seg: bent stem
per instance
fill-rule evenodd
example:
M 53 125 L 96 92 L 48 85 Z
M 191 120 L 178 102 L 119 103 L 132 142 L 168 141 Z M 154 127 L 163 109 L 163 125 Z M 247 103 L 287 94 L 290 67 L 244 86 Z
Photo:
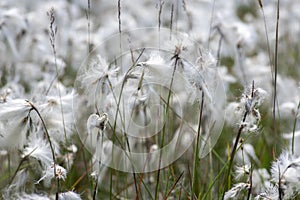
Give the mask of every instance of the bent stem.
M 36 107 L 35 106 L 35 105 L 30 102 L 31 101 L 26 100 L 29 105 L 31 106 L 32 110 L 34 110 L 37 114 L 42 123 L 44 129 L 47 137 L 47 139 L 49 143 L 52 155 L 53 162 L 54 162 L 53 166 L 54 172 L 54 176 L 56 179 L 56 161 L 54 149 L 51 141 L 50 136 L 47 129 L 46 125 L 40 113 Z M 58 200 L 59 188 L 59 182 L 58 180 L 57 185 L 56 200 Z
M 9 183 L 9 185 L 11 185 L 13 181 L 17 174 L 17 173 L 20 169 L 24 161 L 26 161 L 29 156 L 37 149 L 37 147 L 35 148 L 28 154 L 23 157 L 20 162 L 16 170 L 11 179 Z

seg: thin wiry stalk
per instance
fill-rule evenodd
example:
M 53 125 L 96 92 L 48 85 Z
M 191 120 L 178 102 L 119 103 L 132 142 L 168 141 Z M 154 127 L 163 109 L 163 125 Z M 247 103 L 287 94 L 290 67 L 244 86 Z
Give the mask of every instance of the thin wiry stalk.
M 226 184 L 224 186 L 223 197 L 223 199 L 226 191 L 226 189 L 229 189 L 231 184 L 230 185 L 230 180 L 229 180 L 230 178 L 231 170 L 234 158 L 239 141 L 239 140 L 241 136 L 242 131 L 244 127 L 244 125 L 240 125 L 236 139 L 230 155 L 229 160 L 228 168 L 226 178 L 225 176 L 225 180 Z M 242 123 L 243 122 L 245 122 L 247 114 L 247 110 L 244 115 Z
M 133 182 L 128 184 L 117 193 L 114 195 L 112 199 L 118 199 L 120 194 L 126 190 L 135 183 Z M 149 189 L 147 188 L 145 183 L 143 181 L 143 184 L 145 187 L 148 194 L 151 199 L 154 199 Z M 138 173 L 137 175 L 140 180 L 142 178 Z M 142 199 L 143 199 L 142 195 L 141 198 Z M 138 199 L 140 198 L 136 198 L 136 200 Z
M 207 47 L 209 50 L 210 46 L 210 39 L 212 30 L 212 26 L 214 17 L 215 3 L 216 0 L 213 1 L 213 2 L 211 14 L 210 19 L 210 24 L 208 37 L 207 41 L 208 41 Z
M 207 197 L 210 193 L 217 180 L 219 179 L 222 174 L 226 169 L 226 167 L 227 163 L 225 164 L 224 164 L 222 168 L 218 174 L 217 174 L 212 182 L 209 186 L 205 194 L 204 194 L 202 199 L 206 199 Z
M 158 19 L 158 27 L 160 31 L 161 25 L 161 18 L 162 10 L 164 3 L 164 1 L 160 0 L 159 0 L 159 4 Z
M 136 65 L 136 64 L 142 55 L 144 51 L 144 48 L 136 60 L 133 64 L 127 71 L 124 77 L 125 77 L 122 83 L 120 93 L 117 104 L 117 109 L 114 120 L 113 130 L 114 136 L 116 132 L 117 119 L 119 111 L 121 100 L 122 95 L 126 80 L 126 78 L 131 71 Z M 133 175 L 135 184 L 135 188 L 137 194 L 138 190 L 136 178 L 136 174 L 134 168 L 133 163 L 131 163 L 132 165 L 133 171 Z M 129 142 L 128 137 L 124 131 L 124 136 L 125 140 L 129 153 L 131 152 Z
M 56 69 L 57 67 L 56 61 L 56 57 L 55 40 L 55 35 L 57 31 L 57 26 L 54 25 L 55 19 L 54 10 L 53 6 L 48 13 L 47 11 L 47 16 L 48 14 L 50 22 L 49 29 L 49 33 L 50 45 L 51 45 L 54 56 L 54 58 Z M 48 94 L 54 82 L 58 76 L 57 72 L 55 76 L 49 86 L 47 90 L 46 91 L 46 95 Z
M 88 161 L 85 155 L 84 146 L 83 142 L 80 137 L 77 128 L 76 130 L 77 135 L 79 138 L 80 147 L 79 152 L 83 153 L 82 154 L 82 159 L 83 157 L 85 171 L 83 175 L 80 177 L 78 179 L 73 185 L 70 189 L 71 191 L 81 180 L 82 179 L 88 174 L 89 174 L 90 168 L 91 170 L 92 163 L 90 167 L 88 167 Z M 89 176 L 87 176 L 87 179 L 90 184 L 91 184 L 90 187 L 92 187 L 92 180 L 91 182 Z
M 182 5 L 184 12 L 185 12 L 188 19 L 188 29 L 191 30 L 193 25 L 192 20 L 192 18 L 191 14 L 187 8 L 186 1 L 184 0 L 182 0 Z
M 170 40 L 172 39 L 171 36 L 172 38 L 173 26 L 173 22 L 174 8 L 174 4 L 172 4 L 171 9 L 170 25 Z
M 120 35 L 122 31 L 121 16 L 121 0 L 118 0 L 118 24 L 119 26 L 118 27 Z
M 177 179 L 176 179 L 175 183 L 174 183 L 169 191 L 165 197 L 164 200 L 167 200 L 168 198 L 171 194 L 171 193 L 174 189 L 182 177 L 184 173 L 183 171 Z
M 137 197 L 139 197 L 140 185 L 140 183 L 144 180 L 141 178 L 139 183 L 136 183 L 136 181 L 135 182 L 136 192 L 136 199 L 140 199 Z M 144 75 L 144 70 L 139 81 L 138 86 L 136 92 L 140 91 L 142 86 L 143 77 Z M 130 115 L 130 119 L 132 119 L 134 113 L 134 109 L 132 109 Z M 127 141 L 127 146 L 129 150 L 130 153 L 130 148 L 128 138 Z M 130 120 L 128 125 L 127 128 L 127 129 L 129 128 L 131 124 L 131 120 Z M 137 99 L 135 99 L 133 105 L 135 105 Z M 135 173 L 134 172 L 134 177 L 135 177 Z M 135 178 L 134 178 L 134 180 L 137 180 Z
M 122 49 L 122 28 L 121 13 L 121 0 L 118 0 L 118 22 L 119 38 L 119 51 L 120 49 L 119 55 L 122 55 L 123 54 Z M 120 59 L 120 64 L 122 67 L 122 56 Z M 122 71 L 122 68 L 121 69 Z
M 98 178 L 97 178 L 94 188 L 93 196 L 93 200 L 97 199 L 96 198 L 98 187 Z M 99 165 L 100 165 L 100 164 L 99 163 Z
M 253 185 L 252 178 L 253 168 L 252 170 L 252 165 L 251 163 L 249 178 L 249 182 L 250 186 L 248 190 L 247 200 L 250 200 L 252 189 Z
M 245 56 L 243 52 L 243 48 L 241 44 L 239 42 L 236 46 L 237 51 L 237 55 L 238 65 L 241 71 L 243 79 L 244 79 L 244 83 L 245 85 L 249 84 L 247 82 L 247 78 L 244 68 L 245 68 L 244 65 Z
M 113 176 L 112 172 L 114 171 L 110 170 L 110 185 L 109 194 L 110 200 L 112 199 L 112 186 L 113 180 Z
M 59 74 L 57 62 L 57 55 L 55 43 L 56 38 L 57 26 L 54 25 L 55 21 L 55 17 L 54 8 L 52 7 L 48 13 L 48 14 L 50 21 L 49 29 L 50 31 L 50 42 L 52 49 L 56 71 L 56 75 L 55 78 L 59 78 Z M 66 129 L 64 117 L 64 110 L 63 110 L 61 94 L 60 87 L 57 82 L 57 86 L 59 97 L 61 114 L 63 127 L 64 134 L 66 145 L 70 144 L 68 142 L 66 131 Z M 67 150 L 67 163 L 69 168 L 70 166 L 68 152 Z
M 281 187 L 281 179 L 282 177 L 280 173 L 280 167 L 278 163 L 278 174 L 279 178 L 278 187 L 279 196 L 279 200 L 282 200 L 283 198 L 283 189 Z
M 11 176 L 11 164 L 10 153 L 9 151 L 7 155 L 8 164 L 8 168 L 9 180 Z
M 196 142 L 195 151 L 194 159 L 193 170 L 193 180 L 192 189 L 193 193 L 197 195 L 199 192 L 197 188 L 200 185 L 198 181 L 198 168 L 199 152 L 199 148 L 201 129 L 203 113 L 204 99 L 204 91 L 202 91 L 202 96 L 199 113 L 199 118 L 197 132 Z
M 210 170 L 209 175 L 210 173 L 209 177 L 210 175 L 210 183 L 212 183 L 213 179 L 213 158 L 212 154 L 213 154 L 211 150 L 209 153 L 209 164 L 210 168 L 209 172 Z M 210 197 L 212 200 L 213 196 L 213 191 L 211 191 L 210 193 Z M 211 139 L 209 139 L 210 141 L 211 143 Z
M 26 161 L 28 158 L 38 147 L 35 148 L 28 154 L 23 157 L 20 162 L 18 166 L 11 179 L 10 180 L 9 185 L 11 185 L 13 181 L 17 174 L 17 173 L 20 169 L 24 161 Z
M 57 179 L 56 183 L 57 181 L 57 186 L 56 199 L 60 198 L 59 197 L 60 189 L 60 181 L 58 177 Z
M 279 28 L 279 20 L 280 0 L 277 0 L 277 9 L 276 26 L 276 31 L 275 48 L 275 53 L 274 70 L 275 75 L 274 78 L 274 89 L 273 106 L 273 123 L 274 131 L 276 134 L 276 107 L 277 89 L 277 82 L 278 64 L 278 46 Z
M 295 117 L 293 127 L 292 142 L 292 154 L 294 154 L 294 147 L 295 133 L 297 121 L 297 118 L 300 107 L 300 100 L 299 100 L 296 113 L 295 112 Z
M 144 173 L 140 175 L 138 174 L 137 174 L 139 178 L 140 182 L 139 180 L 138 187 L 138 192 L 142 191 L 141 190 L 141 185 L 142 183 L 145 188 L 150 198 L 151 196 L 151 199 L 154 199 L 149 189 L 145 183 L 143 179 L 143 178 L 145 174 L 146 173 Z M 150 157 L 151 156 L 147 156 L 147 160 L 145 161 L 149 161 L 148 160 Z M 146 162 L 144 166 L 145 168 L 146 166 Z
M 91 166 L 79 177 L 69 189 L 70 190 L 74 189 L 85 176 L 89 177 L 86 175 L 89 174 L 88 171 L 91 170 L 92 167 Z
M 188 172 L 188 179 L 187 177 L 189 184 L 188 182 L 190 193 L 191 194 L 193 195 L 192 188 L 192 183 L 193 185 L 192 180 L 192 176 L 190 168 L 190 164 L 188 162 L 187 166 Z
M 181 0 L 177 0 L 176 3 L 176 17 L 175 30 L 176 32 L 178 29 L 178 20 L 179 16 L 178 18 L 179 14 L 179 1 Z
M 221 28 L 217 27 L 217 31 L 219 32 L 220 36 L 218 47 L 217 56 L 217 64 L 215 65 L 219 66 L 221 62 L 221 51 L 222 43 L 224 36 L 224 35 L 220 29 Z
M 166 180 L 165 186 L 165 190 L 164 193 L 167 194 L 169 184 L 170 178 L 169 178 L 171 174 L 170 170 L 171 171 L 169 167 L 169 170 L 168 169 L 167 173 L 163 174 L 165 175 L 164 180 Z
M 263 5 L 261 1 L 262 0 L 258 0 L 258 2 L 262 12 L 264 23 L 265 34 L 266 36 L 267 48 L 269 59 L 270 66 L 271 70 L 271 75 L 273 83 L 274 83 L 274 67 L 272 59 L 272 56 L 270 48 L 269 38 L 267 26 L 265 14 Z
M 179 56 L 179 51 L 178 53 L 176 49 L 175 54 L 172 58 L 173 59 L 175 59 L 174 67 L 171 78 L 167 100 L 167 102 L 165 112 L 165 119 L 167 119 L 169 112 L 169 107 L 171 96 L 171 89 L 173 84 L 175 73 L 178 63 L 181 59 Z M 162 155 L 162 151 L 160 151 L 159 161 L 159 165 L 157 175 L 156 184 L 155 195 L 155 199 L 159 198 L 158 197 L 159 186 L 160 174 L 161 163 Z M 165 132 L 166 127 L 166 123 L 164 123 L 162 131 L 162 139 L 160 147 L 162 148 L 164 145 Z
M 164 2 L 165 1 L 159 0 L 159 4 L 158 17 L 158 36 L 159 48 L 160 50 L 160 44 L 161 40 L 160 39 L 160 35 L 161 21 L 161 15 Z
M 231 170 L 232 166 L 236 151 L 237 151 L 237 147 L 240 140 L 241 135 L 242 131 L 245 128 L 244 123 L 248 114 L 248 110 L 246 108 L 246 110 L 243 117 L 241 125 L 240 125 L 234 145 L 230 154 L 228 168 L 227 174 L 225 178 L 225 182 L 224 189 L 222 197 L 223 200 L 227 188 L 227 190 L 229 189 L 231 184 L 230 182 L 230 178 Z M 253 98 L 254 92 L 254 80 L 252 83 L 252 87 L 251 98 Z
M 100 153 L 99 157 L 98 166 L 99 168 L 96 180 L 96 184 L 95 184 L 93 196 L 93 200 L 95 200 L 97 196 L 98 188 L 99 176 L 101 168 L 101 162 L 102 158 L 101 158 L 103 147 L 103 130 L 99 131 L 98 130 L 97 143 L 97 147 L 95 147 L 100 149 Z M 101 142 L 100 140 L 101 144 L 99 145 L 98 146 L 99 141 L 99 137 L 101 137 Z
M 86 15 L 88 23 L 88 53 L 91 53 L 92 49 L 91 46 L 92 48 L 91 40 L 91 36 L 90 21 L 90 17 L 91 11 L 90 13 L 91 8 L 91 4 L 90 0 L 87 1 L 88 5 L 88 10 Z

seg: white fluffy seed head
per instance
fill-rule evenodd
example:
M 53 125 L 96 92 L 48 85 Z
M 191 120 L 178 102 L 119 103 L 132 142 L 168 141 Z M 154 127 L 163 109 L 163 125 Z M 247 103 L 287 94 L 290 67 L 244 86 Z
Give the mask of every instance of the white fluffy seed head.
M 108 121 L 108 117 L 107 113 L 103 113 L 103 115 L 102 113 L 100 117 L 98 114 L 91 114 L 88 119 L 87 122 L 87 128 L 89 135 L 95 127 L 96 128 L 97 128 L 103 131 L 106 127 L 106 125 Z

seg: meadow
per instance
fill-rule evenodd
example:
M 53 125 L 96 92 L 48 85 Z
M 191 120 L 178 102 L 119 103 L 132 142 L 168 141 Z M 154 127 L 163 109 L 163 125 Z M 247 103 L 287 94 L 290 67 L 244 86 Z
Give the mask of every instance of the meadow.
M 269 200 L 300 199 L 300 131 L 299 116 L 300 102 L 299 93 L 300 67 L 300 1 L 296 0 L 142 0 L 91 0 L 31 1 L 1 0 L 0 6 L 0 199 L 54 200 L 105 199 L 192 199 L 242 199 Z

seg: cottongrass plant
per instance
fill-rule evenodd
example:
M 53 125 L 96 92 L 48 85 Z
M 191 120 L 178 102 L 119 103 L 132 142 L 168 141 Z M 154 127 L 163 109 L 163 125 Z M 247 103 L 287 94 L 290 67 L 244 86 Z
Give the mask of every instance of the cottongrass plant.
M 299 68 L 299 29 L 296 25 L 299 21 L 299 1 L 288 0 L 275 2 L 269 1 L 156 1 L 149 0 L 113 1 L 38 1 L 34 3 L 27 1 L 1 0 L 0 6 L 0 191 L 1 199 L 73 199 L 255 199 L 267 200 L 298 199 L 300 195 L 299 176 L 300 164 L 299 135 Z M 131 31 L 137 27 L 156 27 Z M 238 100 L 239 91 L 246 88 Z M 78 72 L 78 67 L 85 59 L 82 67 Z
M 234 145 L 231 151 L 229 166 L 229 172 L 236 153 L 237 148 L 239 143 L 242 138 L 242 133 L 250 133 L 255 131 L 259 128 L 258 127 L 261 117 L 258 108 L 262 103 L 264 99 L 266 96 L 266 91 L 260 88 L 255 88 L 254 82 L 253 80 L 251 88 L 247 88 L 247 90 L 242 96 L 239 104 L 233 104 L 237 107 L 235 107 L 235 111 L 236 111 L 241 120 L 238 124 L 239 127 L 237 135 L 235 139 Z M 229 174 L 228 172 L 228 178 L 229 176 L 230 172 Z

